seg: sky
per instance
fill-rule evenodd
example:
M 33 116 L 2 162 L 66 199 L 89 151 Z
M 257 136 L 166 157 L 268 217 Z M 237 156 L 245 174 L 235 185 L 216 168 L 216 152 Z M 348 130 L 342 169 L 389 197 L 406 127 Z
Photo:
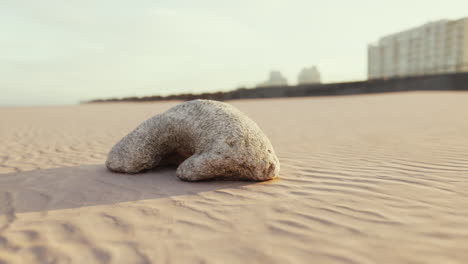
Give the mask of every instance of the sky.
M 89 99 L 134 96 L 163 95 L 191 92 L 223 91 L 243 87 L 252 87 L 267 79 L 270 70 L 280 70 L 292 85 L 297 82 L 297 76 L 302 68 L 316 65 L 321 73 L 323 82 L 334 82 L 364 80 L 367 74 L 367 45 L 376 41 L 382 36 L 441 19 L 456 19 L 468 16 L 468 1 L 464 0 L 329 0 L 325 1 L 305 0 L 194 0 L 190 1 L 174 0 L 125 0 L 0 0 L 0 106 L 72 104 Z

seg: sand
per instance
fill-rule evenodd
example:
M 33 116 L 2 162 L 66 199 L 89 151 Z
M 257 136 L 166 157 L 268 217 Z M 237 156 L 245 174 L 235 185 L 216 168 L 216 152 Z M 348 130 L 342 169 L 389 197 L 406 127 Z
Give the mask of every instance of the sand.
M 108 172 L 103 165 L 107 153 L 113 144 L 144 120 L 173 106 L 178 102 L 143 103 L 139 104 L 123 103 L 44 107 L 0 108 L 0 263 L 467 263 L 468 252 L 468 93 L 444 92 L 406 93 L 339 97 L 303 98 L 234 101 L 230 102 L 255 120 L 270 138 L 281 161 L 281 179 L 262 183 L 225 181 L 193 183 L 178 181 L 173 168 L 164 168 L 138 175 L 122 175 Z

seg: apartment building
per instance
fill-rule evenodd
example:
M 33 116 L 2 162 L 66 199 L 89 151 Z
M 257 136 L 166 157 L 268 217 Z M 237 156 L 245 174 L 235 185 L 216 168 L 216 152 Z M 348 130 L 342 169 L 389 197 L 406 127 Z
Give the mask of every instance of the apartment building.
M 383 37 L 374 45 L 369 45 L 368 50 L 368 79 L 381 79 L 399 77 L 427 75 L 460 72 L 468 72 L 468 17 L 457 20 L 444 20 L 428 23 L 419 27 Z

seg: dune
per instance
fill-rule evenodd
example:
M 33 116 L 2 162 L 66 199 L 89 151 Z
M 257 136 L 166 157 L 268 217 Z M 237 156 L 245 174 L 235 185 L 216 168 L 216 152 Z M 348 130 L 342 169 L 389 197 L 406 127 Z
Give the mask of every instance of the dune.
M 281 163 L 280 179 L 266 182 L 216 181 L 190 183 L 177 180 L 174 168 L 160 168 L 137 175 L 116 174 L 108 171 L 103 165 L 108 151 L 117 141 L 144 120 L 177 104 L 176 102 L 140 103 L 114 103 L 67 106 L 0 108 L 0 263 L 427 263 L 465 263 L 468 258 L 468 110 L 468 92 L 411 92 L 388 94 L 332 97 L 244 100 L 230 102 L 257 122 L 271 140 Z

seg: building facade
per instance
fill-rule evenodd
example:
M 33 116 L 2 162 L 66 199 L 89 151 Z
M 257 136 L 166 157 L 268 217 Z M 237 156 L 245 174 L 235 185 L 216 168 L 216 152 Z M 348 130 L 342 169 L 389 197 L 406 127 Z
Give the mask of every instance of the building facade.
M 310 66 L 312 67 L 307 67 L 302 69 L 299 74 L 298 77 L 298 84 L 320 84 L 321 82 L 321 76 L 319 71 L 316 66 Z
M 280 71 L 270 71 L 269 75 L 269 79 L 266 81 L 258 84 L 257 87 L 261 87 L 280 86 L 287 86 L 288 84 L 287 79 L 282 75 Z
M 427 75 L 460 72 L 468 72 L 468 17 L 457 20 L 443 20 L 426 24 L 425 25 L 381 38 L 376 45 L 369 45 L 368 50 L 368 79 L 381 79 L 401 77 Z

